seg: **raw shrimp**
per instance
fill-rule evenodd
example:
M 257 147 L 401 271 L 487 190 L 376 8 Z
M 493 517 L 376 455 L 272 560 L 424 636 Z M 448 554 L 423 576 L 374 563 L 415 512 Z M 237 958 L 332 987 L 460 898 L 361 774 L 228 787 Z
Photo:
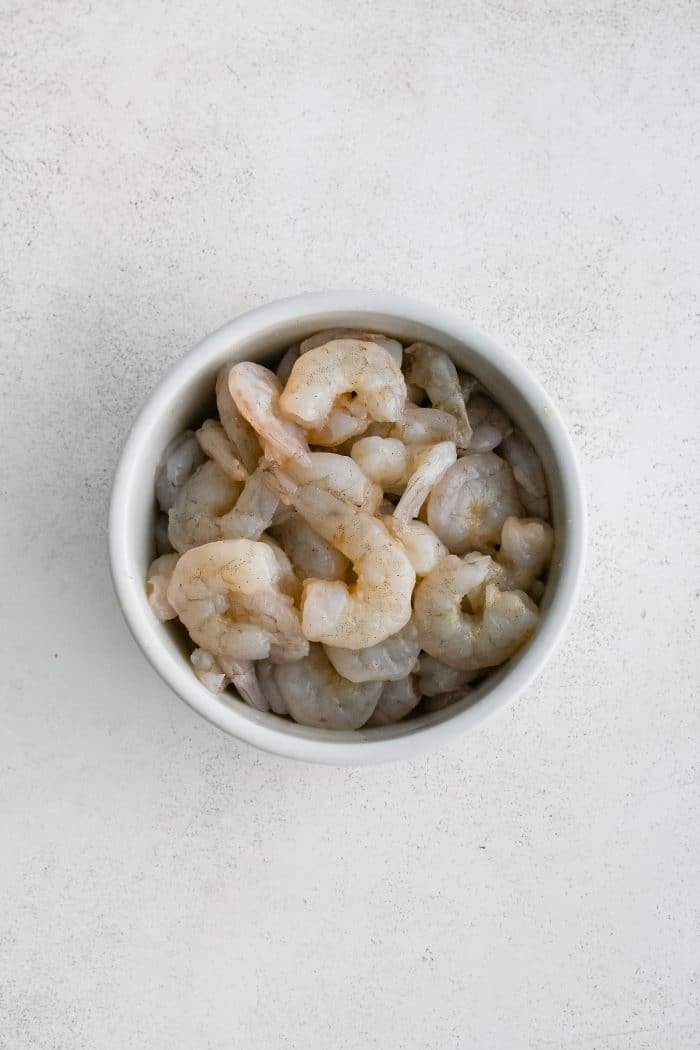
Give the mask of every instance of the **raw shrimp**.
M 251 706 L 262 711 L 269 711 L 269 705 L 257 682 L 254 662 L 228 660 L 222 656 L 217 659 L 210 653 L 198 647 L 191 653 L 190 658 L 196 676 L 205 687 L 215 694 L 221 693 L 229 683 L 234 685 L 242 699 Z
M 190 660 L 196 677 L 209 691 L 215 694 L 219 694 L 226 688 L 228 681 L 223 670 L 212 654 L 200 648 L 196 648 L 190 655 Z
M 392 534 L 399 540 L 404 548 L 417 576 L 425 576 L 436 566 L 439 561 L 449 553 L 447 548 L 427 524 L 418 520 L 410 520 L 399 529 L 393 516 L 393 507 L 391 507 L 388 515 L 383 518 L 384 523 Z
M 307 580 L 303 583 L 302 604 L 302 619 L 304 635 L 311 640 L 350 649 L 366 648 L 383 641 L 400 630 L 411 617 L 411 595 L 415 581 L 415 573 L 402 546 L 379 520 L 315 486 L 298 486 L 290 501 L 319 534 L 352 561 L 357 581 L 349 586 L 341 581 Z
M 379 508 L 382 498 L 382 490 L 380 486 L 372 482 L 352 458 L 330 452 L 311 452 L 308 463 L 289 462 L 285 468 L 290 477 L 300 485 L 314 485 L 327 491 L 348 503 L 374 514 Z
M 284 414 L 309 430 L 310 441 L 319 443 L 318 435 L 313 435 L 313 430 L 324 426 L 333 412 L 348 421 L 348 431 L 334 442 L 339 443 L 366 428 L 370 419 L 392 422 L 399 418 L 405 405 L 406 389 L 402 372 L 387 349 L 373 342 L 354 339 L 337 339 L 303 353 L 295 364 L 279 402 Z M 340 428 L 334 427 L 336 438 Z
M 527 438 L 518 430 L 514 430 L 503 442 L 498 451 L 511 467 L 519 497 L 528 515 L 540 518 L 546 521 L 550 521 L 550 509 L 543 466 L 534 448 Z
M 365 725 L 369 728 L 389 725 L 397 723 L 407 716 L 418 704 L 421 698 L 414 676 L 410 675 L 400 680 L 386 682 L 373 713 Z
M 166 596 L 195 643 L 219 660 L 254 660 L 268 657 L 274 661 L 297 660 L 308 652 L 308 644 L 302 633 L 298 614 L 291 598 L 280 589 L 280 567 L 273 551 L 266 544 L 245 539 L 219 541 L 194 548 L 182 555 L 174 569 Z
M 401 416 L 391 427 L 390 434 L 391 438 L 397 438 L 407 445 L 424 445 L 433 444 L 447 440 L 456 442 L 457 434 L 457 425 L 454 417 L 448 413 L 437 408 L 425 407 L 418 407 L 408 401 Z
M 240 482 L 234 482 L 214 461 L 206 460 L 180 489 L 169 513 L 169 539 L 176 551 L 182 552 L 202 544 L 225 538 L 225 532 L 221 524 L 222 518 L 235 504 L 241 492 Z
M 411 456 L 405 444 L 399 439 L 374 436 L 366 436 L 354 442 L 350 454 L 353 460 L 367 477 L 380 486 L 382 490 L 399 494 L 403 492 L 411 470 Z
M 294 364 L 300 355 L 300 349 L 299 344 L 294 344 L 285 352 L 278 365 L 276 370 L 276 374 L 281 383 L 284 385 L 288 379 Z
M 238 457 L 226 432 L 221 424 L 213 420 L 206 420 L 195 434 L 203 452 L 217 463 L 225 473 L 235 481 L 243 481 L 248 477 L 248 472 Z
M 471 682 L 478 672 L 471 671 L 457 670 L 424 653 L 420 656 L 418 682 L 421 694 L 426 697 L 431 697 L 450 692 L 461 690 Z
M 492 452 L 480 453 L 468 453 L 457 461 L 434 487 L 427 502 L 427 522 L 452 553 L 459 554 L 473 550 L 487 550 L 499 542 L 502 526 L 507 517 L 519 515 L 522 510 L 511 470 L 507 463 Z
M 263 534 L 259 538 L 259 542 L 266 544 L 272 551 L 278 563 L 279 575 L 278 585 L 280 590 L 285 594 L 290 596 L 296 604 L 301 594 L 301 581 L 295 572 L 291 561 L 284 549 L 268 535 Z
M 289 517 L 283 522 L 270 530 L 287 553 L 300 579 L 312 578 L 330 580 L 340 580 L 344 579 L 350 566 L 349 560 L 322 537 L 296 511 L 292 511 Z
M 239 538 L 258 539 L 271 524 L 280 502 L 266 481 L 271 471 L 268 465 L 263 459 L 256 469 L 248 478 L 233 508 L 218 520 L 222 538 Z
M 374 711 L 383 687 L 381 682 L 351 683 L 335 671 L 325 654 L 322 645 L 312 644 L 307 656 L 296 662 L 275 666 L 274 678 L 279 691 L 294 720 L 301 724 L 320 728 L 340 730 L 351 730 L 360 728 Z
M 440 348 L 421 342 L 417 342 L 408 347 L 405 352 L 407 361 L 406 372 L 408 381 L 425 390 L 432 405 L 450 414 L 457 422 L 456 442 L 459 448 L 468 448 L 471 435 L 471 429 L 456 367 L 447 353 Z
M 303 463 L 308 462 L 309 451 L 306 437 L 300 427 L 290 420 L 283 417 L 280 411 L 280 394 L 283 386 L 275 374 L 263 366 L 249 361 L 232 366 L 228 376 L 229 391 L 239 411 L 254 429 L 263 445 L 266 457 L 279 463 L 291 457 Z
M 469 671 L 496 666 L 512 656 L 531 635 L 538 623 L 538 609 L 525 593 L 518 591 L 501 591 L 495 583 L 487 583 L 482 598 L 481 593 L 491 565 L 489 556 L 474 554 L 463 559 L 449 555 L 427 576 L 419 582 L 414 595 L 414 613 L 422 647 L 432 656 L 455 669 Z M 463 598 L 474 607 L 484 602 L 480 612 L 465 612 L 462 607 Z
M 414 669 L 420 650 L 417 628 L 410 620 L 399 632 L 376 645 L 363 649 L 355 650 L 326 645 L 324 649 L 329 660 L 338 673 L 351 682 L 380 681 L 397 681 L 406 677 Z
M 285 716 L 289 714 L 289 709 L 277 685 L 275 677 L 275 666 L 267 660 L 260 660 L 255 663 L 258 684 L 269 707 L 276 715 Z
M 356 340 L 373 343 L 387 350 L 397 365 L 401 368 L 403 353 L 403 348 L 400 342 L 380 334 L 371 332 L 342 328 L 323 331 L 307 338 L 300 345 L 301 354 L 333 341 L 342 340 Z
M 403 494 L 394 512 L 395 530 L 400 531 L 408 522 L 416 517 L 432 489 L 456 461 L 457 454 L 454 442 L 443 442 L 432 446 L 416 454 L 413 461 L 413 472 L 408 480 Z
M 512 423 L 504 411 L 490 398 L 484 394 L 479 394 L 471 398 L 467 407 L 469 421 L 472 428 L 472 434 L 469 446 L 469 451 L 480 452 L 492 451 L 512 432 Z
M 176 610 L 172 607 L 167 598 L 167 589 L 174 569 L 180 555 L 172 553 L 166 553 L 155 559 L 150 565 L 147 575 L 147 589 L 148 603 L 158 619 L 162 622 L 175 618 L 177 614 Z
M 189 478 L 204 461 L 205 456 L 193 431 L 187 430 L 175 436 L 166 448 L 156 472 L 155 487 L 156 498 L 162 511 L 167 512 L 173 505 L 178 493 Z
M 504 523 L 501 535 L 500 549 L 493 557 L 502 572 L 494 578 L 500 587 L 528 591 L 548 566 L 552 555 L 554 536 L 551 526 L 542 520 L 533 518 L 526 519 L 510 517 Z
M 227 364 L 218 373 L 215 390 L 217 406 L 221 422 L 232 444 L 235 453 L 246 469 L 248 473 L 252 473 L 255 469 L 261 454 L 260 446 L 254 431 L 248 422 L 241 414 L 230 393 L 228 381 L 232 364 Z

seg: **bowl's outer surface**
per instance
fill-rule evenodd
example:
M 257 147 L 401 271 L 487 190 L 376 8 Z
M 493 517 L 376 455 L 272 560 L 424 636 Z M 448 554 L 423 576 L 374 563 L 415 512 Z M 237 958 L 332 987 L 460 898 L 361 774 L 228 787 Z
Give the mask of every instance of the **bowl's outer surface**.
M 115 589 L 129 628 L 150 662 L 171 688 L 195 710 L 232 735 L 274 753 L 305 760 L 341 764 L 360 764 L 405 758 L 449 740 L 516 698 L 532 681 L 556 647 L 572 612 L 582 577 L 585 557 L 585 508 L 581 476 L 573 446 L 559 414 L 539 384 L 516 358 L 464 320 L 442 309 L 392 295 L 368 292 L 325 292 L 300 295 L 263 306 L 238 317 L 204 339 L 172 367 L 142 407 L 124 447 L 114 480 L 109 521 L 110 562 Z M 543 616 L 537 632 L 525 648 L 461 701 L 444 710 L 392 726 L 349 732 L 318 731 L 252 709 L 233 696 L 211 694 L 193 675 L 179 631 L 156 621 L 146 601 L 145 573 L 154 554 L 153 531 L 156 510 L 153 491 L 156 466 L 169 440 L 182 429 L 202 420 L 213 404 L 213 382 L 222 363 L 246 360 L 274 361 L 287 346 L 326 327 L 355 327 L 389 334 L 406 343 L 422 339 L 447 349 L 456 363 L 483 383 L 530 438 L 543 461 L 549 487 L 556 538 L 554 557 L 542 606 Z

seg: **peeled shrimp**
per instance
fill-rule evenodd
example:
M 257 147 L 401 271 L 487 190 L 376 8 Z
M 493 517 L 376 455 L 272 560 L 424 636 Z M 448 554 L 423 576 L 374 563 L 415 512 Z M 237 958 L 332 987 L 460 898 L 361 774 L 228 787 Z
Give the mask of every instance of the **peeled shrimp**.
M 233 508 L 218 520 L 222 538 L 239 538 L 258 539 L 271 524 L 280 502 L 268 484 L 269 466 L 263 460 L 248 478 Z
M 345 339 L 358 340 L 364 342 L 369 342 L 382 347 L 390 354 L 397 365 L 401 368 L 403 353 L 403 347 L 398 341 L 376 333 L 343 328 L 335 328 L 317 333 L 303 341 L 300 345 L 300 353 L 302 354 L 330 342 Z
M 413 622 L 409 621 L 404 628 L 381 643 L 367 648 L 356 650 L 326 645 L 324 649 L 329 660 L 338 673 L 351 682 L 380 681 L 397 681 L 406 677 L 414 669 L 420 650 L 417 628 Z
M 307 429 L 311 442 L 327 444 L 332 435 L 337 443 L 365 430 L 370 419 L 391 422 L 399 418 L 404 408 L 406 397 L 405 381 L 399 367 L 388 350 L 374 342 L 354 339 L 337 339 L 303 353 L 295 364 L 280 399 L 280 405 L 284 414 Z M 334 412 L 338 419 L 333 434 L 325 436 L 323 442 L 313 431 L 324 426 Z M 340 418 L 347 420 L 347 431 L 338 440 Z
M 401 416 L 391 427 L 390 434 L 391 438 L 397 438 L 407 445 L 426 445 L 448 440 L 456 442 L 457 434 L 457 426 L 455 418 L 449 413 L 436 408 L 426 407 L 418 407 L 408 401 Z
M 382 498 L 382 490 L 380 486 L 372 482 L 352 458 L 330 452 L 311 452 L 306 463 L 289 462 L 285 469 L 295 482 L 304 485 L 312 484 L 327 491 L 348 503 L 374 514 L 379 508 Z
M 189 656 L 196 676 L 209 691 L 217 694 L 222 692 L 229 684 L 233 684 L 243 700 L 251 706 L 262 711 L 269 711 L 269 705 L 258 684 L 254 662 L 228 660 L 222 656 L 217 659 L 210 653 L 198 647 Z
M 284 549 L 268 535 L 263 534 L 259 538 L 259 542 L 266 544 L 272 551 L 278 563 L 279 575 L 278 584 L 281 591 L 292 598 L 296 604 L 301 594 L 301 581 L 294 570 L 291 560 Z
M 510 517 L 504 523 L 501 535 L 500 549 L 493 559 L 502 571 L 495 579 L 499 586 L 526 591 L 530 589 L 549 564 L 553 550 L 554 534 L 550 525 L 539 519 L 526 519 Z
M 302 633 L 299 617 L 291 598 L 280 589 L 280 567 L 273 551 L 266 544 L 245 539 L 235 539 L 210 543 L 191 549 L 181 556 L 173 572 L 166 596 L 196 644 L 219 660 L 255 660 L 269 657 L 274 661 L 297 660 L 308 651 L 308 644 Z
M 414 613 L 422 648 L 438 660 L 458 670 L 477 670 L 498 665 L 513 655 L 534 631 L 538 621 L 538 609 L 523 591 L 501 591 L 496 584 L 487 582 L 482 600 L 480 593 L 492 563 L 488 556 L 473 554 L 463 559 L 449 555 L 427 576 L 419 582 L 414 595 Z M 462 599 L 470 600 L 474 595 L 473 604 L 484 601 L 480 612 L 465 612 L 462 607 Z
M 254 431 L 248 422 L 242 415 L 231 395 L 228 382 L 231 365 L 227 364 L 220 371 L 217 376 L 215 392 L 220 420 L 238 458 L 242 462 L 248 473 L 252 473 L 255 469 L 261 454 L 260 446 Z
M 160 556 L 151 563 L 147 575 L 147 591 L 148 603 L 158 619 L 162 622 L 175 618 L 177 614 L 176 610 L 172 607 L 167 598 L 167 589 L 174 569 L 179 558 L 178 554 L 168 553 Z
M 422 698 L 414 677 L 410 675 L 400 680 L 386 682 L 373 713 L 365 724 L 368 728 L 388 725 L 397 723 L 407 716 L 417 705 Z
M 239 411 L 254 429 L 263 446 L 264 454 L 270 459 L 279 463 L 291 457 L 303 463 L 308 461 L 309 452 L 306 437 L 300 427 L 290 420 L 283 417 L 280 411 L 280 394 L 283 386 L 275 374 L 263 366 L 249 361 L 234 365 L 229 371 L 228 380 L 229 391 Z
M 156 472 L 155 491 L 161 510 L 167 512 L 173 505 L 179 491 L 200 464 L 204 462 L 205 456 L 192 430 L 186 430 L 175 437 L 167 446 Z
M 304 582 L 302 596 L 302 622 L 305 636 L 311 640 L 350 649 L 361 649 L 377 644 L 399 631 L 411 617 L 411 595 L 415 581 L 415 573 L 402 546 L 378 519 L 318 487 L 309 485 L 297 487 L 290 499 L 295 507 L 316 531 L 351 561 L 356 575 L 356 582 L 347 586 L 344 582 L 309 579 Z
M 408 480 L 403 494 L 393 514 L 396 530 L 400 531 L 408 522 L 416 517 L 432 489 L 456 461 L 456 448 L 453 442 L 443 442 L 416 453 L 413 463 L 413 472 Z
M 509 516 L 518 516 L 522 510 L 511 470 L 507 463 L 492 452 L 480 453 L 468 453 L 451 466 L 432 490 L 427 505 L 427 520 L 431 527 L 452 553 L 461 554 L 467 551 L 488 549 L 499 542 L 502 525 Z
M 329 661 L 321 645 L 313 644 L 310 648 L 307 656 L 296 662 L 274 667 L 274 679 L 280 694 L 294 720 L 303 725 L 336 730 L 352 730 L 360 728 L 367 720 L 375 708 L 383 687 L 381 682 L 351 683 L 337 673 Z
M 418 682 L 421 694 L 427 698 L 462 689 L 473 680 L 477 672 L 471 671 L 457 670 L 424 653 L 420 656 Z
M 519 497 L 528 515 L 548 521 L 550 517 L 550 509 L 543 466 L 533 446 L 520 431 L 514 430 L 503 442 L 499 448 L 499 453 L 511 467 Z
M 200 648 L 196 648 L 190 655 L 190 660 L 196 677 L 209 691 L 215 694 L 221 693 L 229 683 L 223 670 L 212 654 Z
M 353 445 L 350 454 L 353 460 L 367 477 L 380 486 L 382 490 L 399 494 L 403 492 L 411 470 L 411 456 L 405 444 L 400 439 L 375 436 L 360 437 Z
M 469 446 L 470 451 L 479 452 L 492 451 L 512 432 L 512 424 L 509 418 L 503 410 L 485 394 L 480 394 L 471 398 L 467 407 L 469 421 L 472 428 L 472 433 Z
M 308 522 L 296 511 L 292 511 L 291 515 L 283 522 L 270 530 L 287 553 L 300 579 L 312 578 L 330 580 L 340 580 L 344 579 L 350 566 L 349 560 L 316 532 Z
M 169 539 L 176 550 L 182 552 L 202 544 L 225 538 L 225 530 L 221 523 L 223 516 L 233 508 L 241 492 L 240 482 L 234 482 L 214 461 L 206 460 L 179 490 L 169 514 Z
M 399 528 L 393 516 L 394 507 L 390 507 L 388 515 L 383 518 L 384 523 L 389 530 L 402 544 L 417 576 L 425 576 L 436 566 L 439 561 L 449 553 L 447 548 L 427 524 L 418 520 L 410 520 L 404 525 Z
M 196 433 L 196 437 L 203 452 L 217 463 L 225 473 L 235 481 L 243 481 L 248 477 L 248 472 L 238 457 L 225 430 L 221 424 L 210 419 L 205 421 Z
M 275 677 L 275 666 L 267 660 L 260 660 L 255 663 L 258 684 L 270 710 L 277 715 L 285 716 L 289 714 L 289 708 L 277 685 Z
M 408 381 L 425 390 L 433 406 L 446 412 L 453 416 L 457 425 L 456 442 L 459 448 L 468 448 L 471 435 L 471 431 L 457 370 L 449 355 L 443 350 L 425 343 L 417 342 L 408 347 L 405 352 L 407 361 L 406 372 Z

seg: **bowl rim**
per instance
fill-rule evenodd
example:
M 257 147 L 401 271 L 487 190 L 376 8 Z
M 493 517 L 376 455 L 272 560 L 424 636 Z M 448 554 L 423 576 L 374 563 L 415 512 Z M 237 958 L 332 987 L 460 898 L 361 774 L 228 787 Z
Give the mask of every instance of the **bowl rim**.
M 175 693 L 203 717 L 235 737 L 271 753 L 311 762 L 358 765 L 408 758 L 445 743 L 511 703 L 532 683 L 560 642 L 575 606 L 584 573 L 587 528 L 582 475 L 573 443 L 557 408 L 541 385 L 515 355 L 453 311 L 399 295 L 373 291 L 345 290 L 303 293 L 258 306 L 225 323 L 180 357 L 166 372 L 142 404 L 121 451 L 113 481 L 108 524 L 110 570 L 116 595 L 130 632 L 152 666 Z M 230 705 L 207 690 L 185 665 L 179 664 L 165 648 L 156 630 L 162 626 L 144 612 L 144 582 L 134 563 L 129 544 L 129 515 L 131 488 L 139 454 L 150 431 L 200 370 L 235 342 L 305 316 L 351 312 L 385 314 L 434 329 L 488 357 L 490 363 L 514 385 L 530 406 L 538 405 L 537 413 L 555 462 L 566 508 L 566 541 L 558 581 L 546 616 L 517 663 L 472 706 L 459 706 L 432 724 L 419 726 L 394 738 L 377 729 L 341 735 L 333 731 L 314 730 L 280 720 L 280 727 L 237 702 Z

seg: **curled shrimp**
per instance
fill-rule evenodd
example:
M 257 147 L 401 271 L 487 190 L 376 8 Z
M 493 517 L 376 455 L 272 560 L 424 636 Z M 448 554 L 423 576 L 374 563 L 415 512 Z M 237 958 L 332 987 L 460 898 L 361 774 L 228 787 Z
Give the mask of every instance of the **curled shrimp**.
M 268 483 L 270 472 L 269 465 L 263 460 L 247 479 L 233 508 L 218 520 L 222 538 L 239 538 L 258 539 L 273 521 L 279 505 L 279 501 Z
M 234 365 L 230 370 L 228 376 L 229 391 L 240 413 L 253 428 L 262 444 L 267 458 L 280 462 L 289 458 L 308 463 L 309 452 L 306 437 L 300 427 L 289 419 L 285 419 L 280 411 L 280 397 L 282 385 L 276 375 L 264 366 L 249 361 Z
M 518 430 L 514 430 L 503 442 L 499 448 L 499 453 L 511 467 L 519 497 L 528 515 L 540 518 L 546 521 L 550 521 L 550 508 L 543 466 L 534 448 L 527 438 Z
M 349 585 L 339 581 L 308 579 L 304 582 L 301 601 L 303 632 L 309 640 L 350 649 L 359 649 L 378 644 L 405 626 L 411 615 L 411 595 L 415 581 L 415 573 L 402 546 L 378 519 L 316 486 L 296 486 L 290 501 L 316 531 L 351 561 L 357 580 Z
M 378 702 L 370 718 L 365 724 L 367 728 L 384 726 L 394 724 L 404 719 L 419 703 L 421 695 L 414 676 L 410 675 L 398 681 L 389 681 L 385 683 Z
M 529 591 L 550 563 L 555 535 L 550 525 L 541 519 L 525 519 L 510 517 L 504 523 L 501 534 L 500 549 L 494 556 L 494 561 L 500 570 L 495 577 L 495 582 L 510 589 Z
M 205 421 L 196 433 L 197 440 L 203 452 L 218 464 L 225 473 L 235 481 L 244 481 L 248 476 L 248 471 L 237 456 L 232 443 L 222 425 L 210 419 Z
M 215 393 L 218 413 L 223 427 L 232 445 L 235 454 L 242 463 L 248 473 L 252 473 L 255 469 L 261 454 L 261 448 L 253 429 L 238 409 L 229 389 L 229 375 L 232 365 L 228 364 L 223 366 L 217 375 Z
M 425 653 L 420 656 L 419 664 L 418 683 L 421 693 L 425 697 L 432 697 L 456 692 L 463 689 L 472 681 L 478 672 L 472 671 L 457 670 Z
M 368 436 L 360 438 L 353 443 L 350 454 L 352 459 L 362 470 L 363 474 L 383 490 L 398 494 L 403 492 L 411 470 L 411 456 L 405 444 L 400 439 L 376 436 Z
M 228 686 L 228 680 L 223 670 L 212 654 L 200 648 L 196 648 L 190 655 L 190 660 L 196 677 L 209 691 L 215 694 L 221 693 Z
M 297 662 L 277 665 L 274 669 L 274 679 L 280 694 L 292 717 L 298 723 L 319 728 L 341 730 L 354 730 L 362 726 L 372 714 L 382 691 L 382 682 L 351 683 L 337 673 L 328 659 L 321 645 L 311 644 L 308 655 Z
M 411 520 L 416 518 L 429 493 L 456 461 L 456 448 L 454 442 L 443 442 L 416 453 L 413 462 L 413 472 L 407 482 L 404 492 L 399 501 L 393 514 L 395 526 L 398 532 Z
M 295 660 L 306 654 L 308 648 L 292 598 L 280 589 L 280 567 L 273 551 L 266 544 L 245 539 L 218 541 L 191 549 L 181 556 L 174 569 L 167 592 L 167 598 L 197 646 L 212 654 L 218 660 L 255 660 L 269 657 L 274 661 Z
M 432 405 L 450 414 L 456 420 L 457 430 L 455 439 L 459 448 L 468 448 L 471 435 L 471 429 L 456 367 L 447 353 L 440 348 L 421 342 L 417 342 L 408 347 L 405 352 L 407 362 L 406 373 L 408 381 L 425 390 Z
M 491 398 L 484 394 L 478 394 L 470 399 L 467 407 L 470 424 L 472 428 L 469 450 L 476 452 L 492 451 L 510 434 L 513 428 L 510 419 L 506 414 Z
M 308 430 L 310 439 L 314 443 L 328 443 L 327 437 L 323 442 L 312 432 L 323 427 L 334 413 L 348 420 L 348 432 L 341 437 L 341 441 L 365 430 L 370 419 L 391 422 L 399 418 L 404 408 L 406 397 L 405 381 L 400 369 L 387 349 L 373 342 L 354 339 L 336 339 L 303 353 L 295 364 L 280 399 L 280 406 L 285 415 Z
M 176 551 L 182 552 L 202 544 L 225 538 L 225 525 L 221 523 L 224 517 L 234 506 L 241 492 L 240 482 L 234 482 L 214 461 L 206 460 L 179 490 L 169 514 L 169 539 Z
M 187 430 L 175 436 L 167 446 L 157 469 L 155 483 L 156 498 L 162 511 L 168 512 L 173 505 L 179 491 L 205 459 L 205 455 L 201 448 L 193 431 Z
M 242 699 L 250 706 L 262 711 L 269 711 L 269 705 L 257 681 L 255 664 L 250 661 L 242 661 L 228 660 L 221 655 L 218 660 L 210 653 L 198 647 L 189 656 L 196 676 L 208 690 L 216 694 L 220 693 L 230 684 L 234 685 Z
M 436 566 L 439 561 L 449 553 L 447 548 L 427 524 L 418 520 L 410 520 L 404 525 L 398 527 L 393 515 L 393 506 L 382 520 L 391 533 L 401 542 L 412 565 L 417 577 L 425 576 Z
M 350 565 L 349 560 L 316 532 L 308 522 L 297 511 L 293 511 L 288 518 L 270 530 L 287 553 L 296 572 L 300 579 L 312 578 L 330 580 L 341 580 L 345 578 Z
M 390 436 L 398 439 L 408 446 L 415 445 L 421 446 L 446 441 L 457 441 L 457 425 L 454 416 L 438 408 L 422 407 L 407 402 L 401 417 L 391 426 Z
M 323 331 L 307 338 L 300 345 L 300 353 L 302 354 L 330 342 L 340 340 L 358 340 L 362 342 L 369 342 L 384 348 L 392 357 L 400 369 L 402 363 L 403 351 L 402 344 L 398 341 L 377 333 L 343 328 L 337 328 Z
M 410 620 L 399 632 L 376 645 L 362 649 L 355 650 L 326 645 L 324 649 L 329 660 L 337 672 L 350 681 L 354 682 L 377 681 L 397 681 L 406 677 L 414 669 L 420 650 L 417 628 Z
M 147 575 L 147 591 L 148 603 L 158 619 L 162 622 L 175 618 L 177 614 L 176 610 L 171 606 L 167 598 L 167 589 L 174 569 L 179 557 L 178 554 L 168 553 L 160 556 L 151 563 Z
M 306 463 L 288 463 L 285 469 L 295 482 L 302 485 L 314 485 L 327 491 L 348 503 L 373 514 L 378 510 L 382 499 L 382 489 L 370 479 L 352 458 L 332 452 L 311 452 Z
M 522 509 L 511 470 L 507 463 L 492 452 L 466 454 L 450 467 L 431 491 L 427 505 L 427 522 L 452 553 L 459 554 L 474 550 L 488 550 L 499 542 L 501 530 L 506 518 L 519 515 Z
M 473 671 L 498 665 L 511 657 L 525 643 L 537 626 L 539 614 L 537 608 L 527 595 L 519 591 L 502 591 L 495 583 L 485 583 L 492 561 L 487 555 L 471 554 L 462 559 L 450 554 L 427 576 L 419 582 L 414 595 L 414 613 L 422 648 L 438 660 L 458 670 Z M 463 600 L 467 601 L 474 611 L 463 611 Z
M 289 715 L 289 708 L 277 684 L 275 676 L 275 666 L 267 660 L 260 660 L 254 664 L 257 674 L 257 680 L 261 691 L 270 710 L 274 713 L 281 716 Z

